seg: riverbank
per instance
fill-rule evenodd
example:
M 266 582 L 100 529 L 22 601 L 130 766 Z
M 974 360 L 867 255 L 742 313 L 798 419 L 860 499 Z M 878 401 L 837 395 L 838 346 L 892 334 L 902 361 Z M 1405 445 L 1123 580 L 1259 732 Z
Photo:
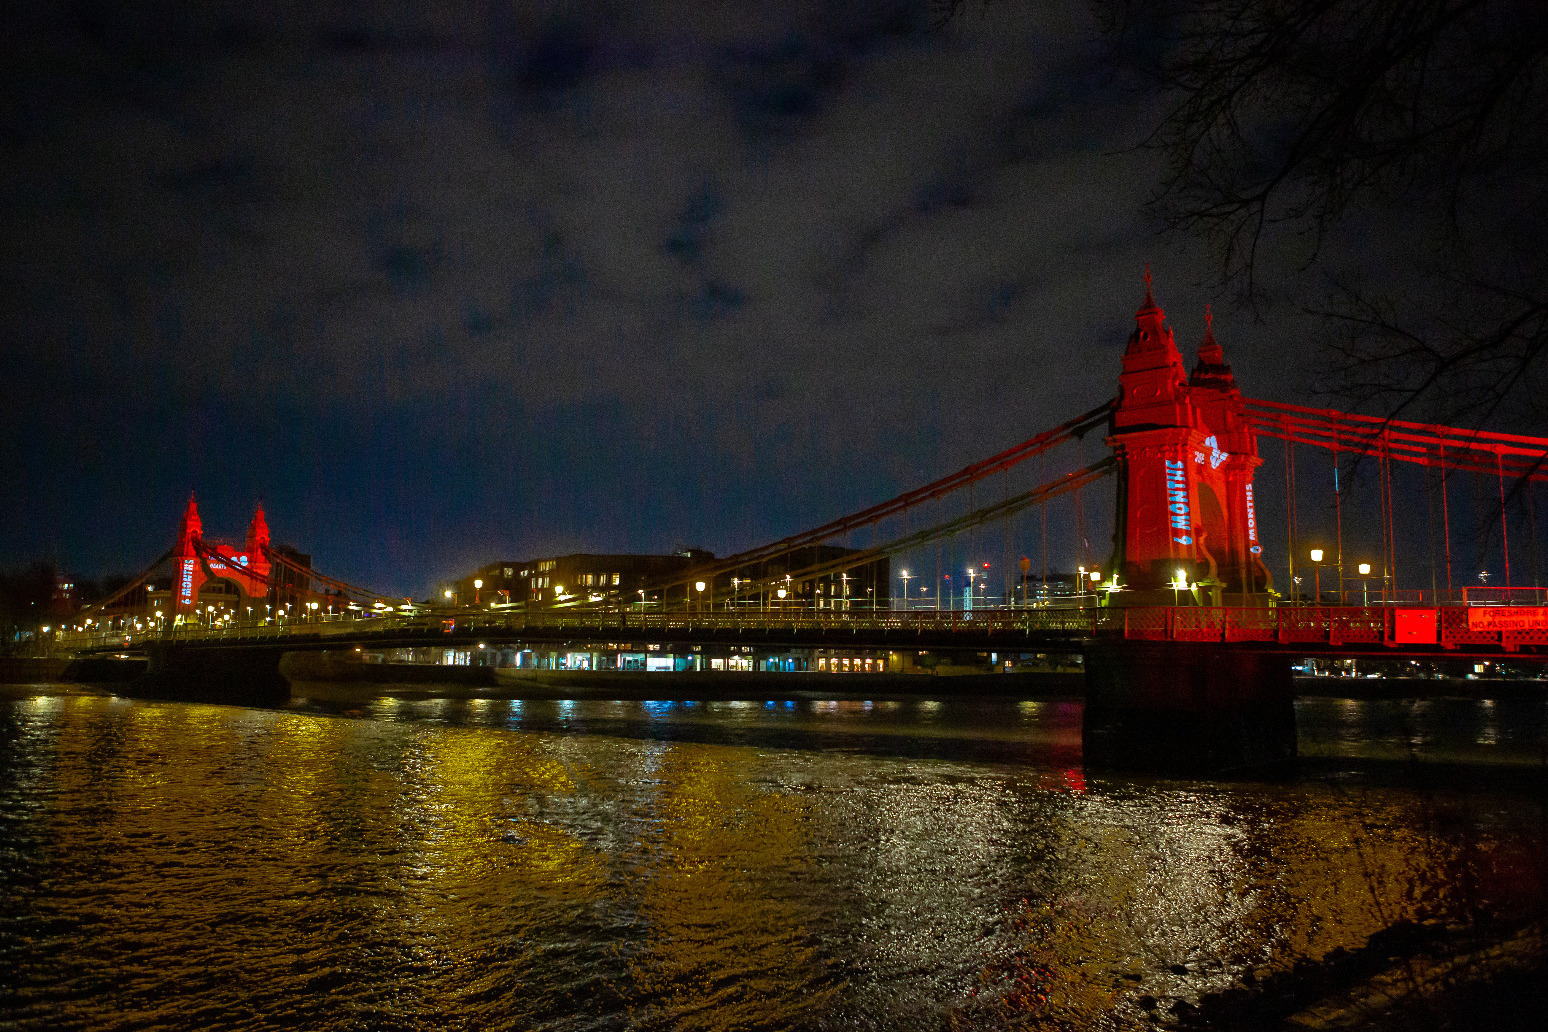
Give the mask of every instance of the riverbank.
M 1050 699 L 1080 699 L 1083 694 L 1083 675 L 1078 672 L 1036 672 L 1005 674 L 970 674 L 942 677 L 925 674 L 768 673 L 725 671 L 670 673 L 525 670 L 511 668 L 356 665 L 343 676 L 319 677 L 316 669 L 288 662 L 280 668 L 291 679 L 292 697 L 331 702 L 355 702 L 383 696 L 401 698 L 490 698 L 543 700 L 772 700 L 805 698 L 874 699 L 956 696 Z
M 1365 1029 L 1374 1032 L 1396 1032 L 1418 1028 L 1523 1032 L 1548 1028 L 1548 1014 L 1542 1009 L 1540 988 L 1545 969 L 1543 930 L 1533 922 L 1512 929 L 1495 920 L 1473 927 L 1402 921 L 1375 933 L 1361 949 L 1335 949 L 1316 962 L 1303 960 L 1291 968 L 1256 977 L 1250 972 L 1240 984 L 1192 1002 L 1156 1001 L 1148 1008 L 1154 1015 L 1167 1008 L 1178 1030 L 1238 1029 L 1327 1030 Z
M 716 699 L 795 698 L 814 695 L 838 698 L 900 698 L 949 695 L 1030 698 L 1083 698 L 1085 677 L 1081 671 L 870 674 L 709 671 L 666 673 L 627 671 L 596 672 L 422 664 L 373 664 L 344 661 L 318 653 L 289 653 L 279 668 L 292 685 L 292 695 L 343 701 L 386 695 L 405 697 L 487 697 L 546 699 L 587 698 L 647 700 L 668 697 Z M 1353 677 L 1297 676 L 1294 680 L 1297 697 L 1390 700 L 1409 698 L 1497 699 L 1548 696 L 1548 680 L 1488 678 Z M 91 657 L 57 658 L 0 657 L 0 684 L 77 684 L 110 686 L 128 684 L 146 672 L 144 658 Z
M 1452 698 L 1473 699 L 1548 696 L 1548 680 L 1490 678 L 1352 677 L 1296 676 L 1294 680 L 1297 696 L 1357 699 Z
M 114 657 L 0 657 L 0 684 L 97 683 L 117 683 L 131 681 L 145 672 L 147 664 L 143 658 L 121 659 Z

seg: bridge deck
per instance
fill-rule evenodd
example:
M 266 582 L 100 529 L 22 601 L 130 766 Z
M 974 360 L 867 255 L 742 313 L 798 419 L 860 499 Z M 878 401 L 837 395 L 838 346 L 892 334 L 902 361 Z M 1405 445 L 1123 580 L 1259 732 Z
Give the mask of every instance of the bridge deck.
M 1501 653 L 1548 657 L 1548 607 L 1447 607 L 1433 608 L 1293 606 L 1250 608 L 1176 607 L 983 609 L 970 611 L 737 612 L 733 611 L 545 610 L 457 609 L 349 620 L 238 625 L 207 629 L 182 627 L 168 633 L 118 632 L 60 635 L 59 645 L 81 653 L 143 651 L 151 642 L 168 641 L 193 646 L 310 650 L 360 646 L 379 648 L 463 645 L 467 643 L 728 643 L 777 647 L 843 647 L 859 649 L 972 647 L 1073 649 L 1100 639 L 1221 643 L 1307 654 L 1433 653 L 1446 654 Z

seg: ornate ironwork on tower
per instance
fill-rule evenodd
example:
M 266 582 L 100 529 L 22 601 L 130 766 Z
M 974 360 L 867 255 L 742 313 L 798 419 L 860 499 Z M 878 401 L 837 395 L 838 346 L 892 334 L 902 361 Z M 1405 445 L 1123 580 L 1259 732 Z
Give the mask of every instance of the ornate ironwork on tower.
M 246 534 L 245 549 L 241 550 L 230 544 L 204 540 L 202 530 L 202 522 L 192 493 L 181 520 L 173 557 L 176 573 L 173 588 L 173 608 L 176 613 L 183 614 L 198 606 L 200 588 L 208 581 L 216 578 L 230 581 L 245 597 L 261 599 L 268 595 L 271 564 L 267 556 L 270 536 L 263 508 L 258 506 Z
M 1174 602 L 1185 589 L 1190 600 L 1215 605 L 1232 596 L 1266 603 L 1273 581 L 1264 563 L 1253 495 L 1253 474 L 1261 463 L 1239 389 L 1212 330 L 1212 317 L 1206 309 L 1206 330 L 1192 374 L 1188 375 L 1162 309 L 1155 303 L 1147 266 L 1146 292 L 1124 355 L 1118 395 L 1107 440 L 1119 464 L 1113 569 L 1125 590 L 1109 596 L 1114 604 L 1153 604 Z

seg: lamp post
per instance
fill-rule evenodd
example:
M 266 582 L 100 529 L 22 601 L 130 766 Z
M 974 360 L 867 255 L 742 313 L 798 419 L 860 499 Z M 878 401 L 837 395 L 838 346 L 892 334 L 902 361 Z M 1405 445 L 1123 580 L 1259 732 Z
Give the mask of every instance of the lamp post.
M 698 607 L 701 612 L 703 608 L 703 593 L 706 587 L 706 583 L 702 580 L 697 580 L 694 585 L 695 589 L 698 593 Z
M 480 603 L 480 594 L 483 582 L 482 579 L 476 579 L 472 582 L 475 588 L 475 604 Z
M 1362 563 L 1358 565 L 1358 571 L 1361 577 L 1362 583 L 1362 605 L 1368 607 L 1369 603 L 1368 598 L 1368 585 L 1366 579 L 1370 573 L 1372 566 L 1368 563 Z
M 1321 602 L 1320 587 L 1320 566 L 1325 552 L 1321 549 L 1312 549 L 1309 554 L 1314 566 L 1314 576 L 1316 604 L 1320 606 Z
M 904 610 L 907 611 L 909 607 L 908 582 L 911 576 L 906 568 L 901 570 L 901 577 L 903 584 L 903 590 Z

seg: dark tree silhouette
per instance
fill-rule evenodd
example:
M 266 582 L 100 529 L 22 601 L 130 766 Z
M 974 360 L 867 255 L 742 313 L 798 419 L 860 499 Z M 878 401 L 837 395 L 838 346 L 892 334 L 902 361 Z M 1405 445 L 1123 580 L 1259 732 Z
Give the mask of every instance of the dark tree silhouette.
M 1253 303 L 1284 284 L 1287 267 L 1328 287 L 1323 302 L 1312 307 L 1330 319 L 1326 390 L 1358 406 L 1389 413 L 1411 410 L 1461 423 L 1543 419 L 1548 316 L 1548 8 L 1538 0 L 1095 0 L 1117 71 L 1142 73 L 1147 92 L 1159 91 L 1163 112 L 1145 144 L 1162 155 L 1165 170 L 1151 203 L 1166 226 L 1206 237 L 1218 255 L 1220 279 Z M 966 0 L 939 0 L 936 10 L 946 22 L 972 5 Z
M 1149 73 L 1164 89 L 1170 105 L 1147 144 L 1164 154 L 1167 172 L 1153 199 L 1168 226 L 1207 236 L 1220 259 L 1220 276 L 1252 299 L 1260 288 L 1265 259 L 1317 269 L 1331 286 L 1323 313 L 1338 322 L 1328 387 L 1353 401 L 1393 412 L 1417 406 L 1455 420 L 1481 422 L 1500 414 L 1541 416 L 1548 317 L 1548 10 L 1533 0 L 1228 0 L 1163 7 L 1113 0 L 1105 8 L 1115 55 Z

